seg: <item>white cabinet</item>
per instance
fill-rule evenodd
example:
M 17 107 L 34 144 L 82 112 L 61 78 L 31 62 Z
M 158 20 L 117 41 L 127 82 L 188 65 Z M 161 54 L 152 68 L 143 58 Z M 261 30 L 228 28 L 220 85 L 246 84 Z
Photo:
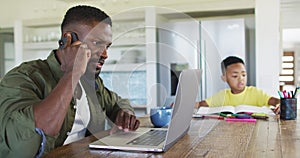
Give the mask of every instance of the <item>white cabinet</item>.
M 116 92 L 120 95 L 125 98 L 129 98 L 134 107 L 138 115 L 144 115 L 150 108 L 149 100 L 153 99 L 149 95 L 149 90 L 151 87 L 149 83 L 149 79 L 155 76 L 147 74 L 155 67 L 148 64 L 149 60 L 148 55 L 151 51 L 149 50 L 147 42 L 146 42 L 149 35 L 146 34 L 146 24 L 145 9 L 139 10 L 132 10 L 129 12 L 124 12 L 117 15 L 112 15 L 113 25 L 113 38 L 112 45 L 108 51 L 108 57 L 100 75 L 104 81 L 105 85 L 110 89 Z M 156 79 L 152 84 L 156 82 Z M 150 42 L 155 43 L 156 41 Z M 151 52 L 155 54 L 155 52 Z
M 15 42 L 16 54 L 19 58 L 18 62 L 27 61 L 42 58 L 40 59 L 45 59 L 49 54 L 51 50 L 58 48 L 58 41 L 60 37 L 60 22 L 59 18 L 53 18 L 49 19 L 36 19 L 32 20 L 16 21 L 15 24 L 14 28 L 15 36 Z
M 146 61 L 146 38 L 144 10 L 139 11 L 135 11 L 134 13 L 138 12 L 139 17 L 132 17 L 133 12 L 123 13 L 119 17 L 119 15 L 112 16 L 113 25 L 112 29 L 113 33 L 113 38 L 112 45 L 108 51 L 108 57 L 102 71 L 133 71 L 138 70 L 136 71 L 147 70 L 141 67 Z M 128 16 L 124 15 L 128 14 Z

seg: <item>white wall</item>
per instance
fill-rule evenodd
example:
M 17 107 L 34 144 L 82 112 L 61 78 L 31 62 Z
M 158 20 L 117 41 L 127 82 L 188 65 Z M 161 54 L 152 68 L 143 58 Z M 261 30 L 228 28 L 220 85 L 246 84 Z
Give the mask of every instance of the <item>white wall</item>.
M 166 88 L 167 93 L 170 94 L 170 86 L 169 88 L 170 80 L 170 63 L 184 64 L 185 63 L 189 64 L 189 68 L 199 68 L 203 69 L 203 89 L 201 96 L 204 99 L 220 90 L 228 87 L 226 83 L 221 80 L 221 68 L 220 64 L 223 59 L 228 56 L 233 55 L 237 56 L 245 60 L 245 24 L 244 19 L 238 19 L 211 20 L 207 21 L 199 21 L 191 19 L 189 21 L 179 22 L 170 22 L 162 26 L 163 29 L 159 29 L 159 53 L 160 75 L 161 82 Z M 200 51 L 201 58 L 198 54 L 197 56 L 197 51 Z
M 298 44 L 294 47 L 293 51 L 295 52 L 295 84 L 296 86 L 300 86 L 300 44 Z
M 158 30 L 158 45 L 159 53 L 158 57 L 159 71 L 159 81 L 162 86 L 160 90 L 160 96 L 159 96 L 161 104 L 167 104 L 174 99 L 171 95 L 171 71 L 170 73 L 172 63 L 181 64 L 188 64 L 189 69 L 195 69 L 199 68 L 198 66 L 199 60 L 198 56 L 199 44 L 196 42 L 199 42 L 199 21 L 194 20 L 190 18 L 188 21 L 176 22 L 171 22 L 160 24 Z M 162 93 L 166 91 L 166 94 Z
M 245 55 L 246 51 L 245 44 L 245 24 L 244 19 L 226 19 L 222 20 L 217 20 L 201 21 L 201 38 L 204 61 L 206 84 L 205 82 L 206 90 L 205 95 L 202 97 L 206 98 L 212 95 L 221 89 L 228 88 L 228 84 L 221 80 L 222 71 L 221 73 L 221 61 L 225 58 L 229 56 L 237 56 L 241 58 L 245 61 Z
M 244 59 L 245 57 L 245 24 L 244 19 L 225 19 L 223 20 L 213 20 L 201 21 L 202 25 L 203 31 L 207 31 L 208 33 L 211 37 L 215 43 L 220 53 L 222 58 L 226 57 L 230 55 L 235 55 L 240 57 Z
M 269 94 L 273 95 L 277 97 L 278 96 L 277 91 L 279 88 L 279 81 L 280 59 L 281 55 L 280 46 L 281 45 L 280 40 L 280 0 L 257 0 L 255 8 L 255 14 L 256 24 L 255 22 L 256 30 L 256 83 L 257 87 L 261 88 Z

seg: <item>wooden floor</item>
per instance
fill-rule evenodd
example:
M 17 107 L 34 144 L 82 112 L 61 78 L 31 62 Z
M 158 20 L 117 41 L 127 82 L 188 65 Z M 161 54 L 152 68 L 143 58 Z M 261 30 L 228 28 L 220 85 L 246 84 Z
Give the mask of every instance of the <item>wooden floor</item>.
M 165 153 L 154 153 L 132 152 L 88 149 L 88 144 L 97 139 L 93 136 L 91 136 L 79 141 L 56 149 L 50 152 L 46 157 L 73 157 L 77 158 L 86 157 L 156 157 L 168 157 L 172 158 L 177 157 L 195 157 L 216 158 L 220 157 L 225 158 L 242 158 L 246 157 L 261 158 L 293 158 L 300 157 L 300 136 L 299 119 L 286 121 L 280 120 L 276 117 L 273 117 L 268 120 L 259 120 L 255 123 L 233 122 L 225 122 L 224 120 L 206 119 L 193 119 L 191 123 L 191 127 L 187 135 L 181 139 Z M 143 126 L 151 126 L 148 116 L 140 119 Z M 107 131 L 99 134 L 100 136 L 107 134 Z

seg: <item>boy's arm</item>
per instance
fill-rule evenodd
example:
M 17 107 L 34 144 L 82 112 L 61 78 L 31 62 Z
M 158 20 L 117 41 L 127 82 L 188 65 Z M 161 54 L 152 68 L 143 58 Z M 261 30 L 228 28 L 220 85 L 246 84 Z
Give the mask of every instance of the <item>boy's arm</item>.
M 273 97 L 271 97 L 268 102 L 269 105 L 274 105 L 274 106 L 280 103 L 280 99 Z
M 208 107 L 209 106 L 205 100 L 203 100 L 199 102 L 196 102 L 195 107 L 196 108 L 200 108 L 201 106 Z
M 273 110 L 275 114 L 279 114 L 280 110 L 280 99 L 273 97 L 271 97 L 268 101 L 268 105 L 272 105 L 276 107 L 273 109 Z

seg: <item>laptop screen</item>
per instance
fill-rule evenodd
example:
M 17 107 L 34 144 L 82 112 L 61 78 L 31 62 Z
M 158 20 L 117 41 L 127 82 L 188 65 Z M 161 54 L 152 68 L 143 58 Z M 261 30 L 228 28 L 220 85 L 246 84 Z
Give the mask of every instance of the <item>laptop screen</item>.
M 166 141 L 166 148 L 168 148 L 174 144 L 177 140 L 187 133 L 188 130 L 190 125 L 190 122 L 192 118 L 194 106 L 198 95 L 201 76 L 201 70 L 189 69 L 191 70 L 183 70 L 179 78 L 179 84 L 177 87 L 176 95 L 176 99 L 174 104 L 174 108 L 172 114 L 172 118 L 170 123 Z

